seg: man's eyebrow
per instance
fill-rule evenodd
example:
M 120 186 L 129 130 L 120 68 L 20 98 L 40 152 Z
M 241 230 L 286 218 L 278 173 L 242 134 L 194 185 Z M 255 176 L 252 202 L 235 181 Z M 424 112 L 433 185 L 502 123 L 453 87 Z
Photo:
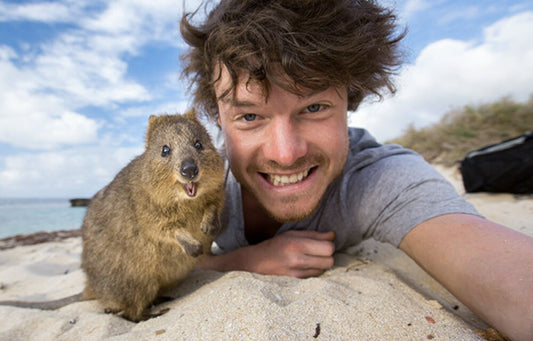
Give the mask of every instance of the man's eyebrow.
M 227 96 L 229 97 L 221 100 L 221 101 L 234 107 L 250 107 L 258 105 L 254 102 L 246 100 L 240 100 Z

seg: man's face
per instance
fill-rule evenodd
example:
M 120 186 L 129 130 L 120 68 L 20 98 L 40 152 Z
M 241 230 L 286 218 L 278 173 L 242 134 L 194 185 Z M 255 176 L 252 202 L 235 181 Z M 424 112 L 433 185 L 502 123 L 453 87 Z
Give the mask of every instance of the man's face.
M 231 170 L 244 189 L 251 193 L 269 214 L 277 220 L 282 222 L 302 219 L 310 214 L 317 206 L 328 185 L 341 173 L 346 161 L 348 150 L 347 107 L 347 90 L 331 88 L 323 92 L 302 96 L 297 96 L 272 83 L 267 102 L 261 86 L 253 81 L 246 84 L 247 77 L 241 77 L 234 98 L 232 94 L 218 101 L 219 113 L 219 123 L 224 134 L 227 155 L 229 159 Z M 217 98 L 231 85 L 229 73 L 223 68 L 222 76 L 214 86 Z

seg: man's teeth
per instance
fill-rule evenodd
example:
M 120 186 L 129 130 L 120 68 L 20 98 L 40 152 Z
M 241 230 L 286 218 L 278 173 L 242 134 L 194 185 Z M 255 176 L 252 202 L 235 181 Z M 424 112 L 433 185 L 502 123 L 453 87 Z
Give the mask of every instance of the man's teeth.
M 283 186 L 297 183 L 303 180 L 308 176 L 309 170 L 305 170 L 305 171 L 296 174 L 288 175 L 277 175 L 269 174 L 268 177 L 270 182 L 275 186 Z

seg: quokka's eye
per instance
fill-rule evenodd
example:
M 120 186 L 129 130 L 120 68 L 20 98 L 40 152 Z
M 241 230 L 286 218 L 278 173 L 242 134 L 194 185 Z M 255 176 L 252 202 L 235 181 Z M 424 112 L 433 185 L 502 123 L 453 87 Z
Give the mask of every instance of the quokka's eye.
M 171 150 L 167 145 L 164 145 L 162 148 L 161 155 L 162 157 L 166 157 L 170 154 Z
M 203 150 L 203 146 L 200 141 L 196 140 L 194 144 L 194 147 L 198 150 L 200 151 Z

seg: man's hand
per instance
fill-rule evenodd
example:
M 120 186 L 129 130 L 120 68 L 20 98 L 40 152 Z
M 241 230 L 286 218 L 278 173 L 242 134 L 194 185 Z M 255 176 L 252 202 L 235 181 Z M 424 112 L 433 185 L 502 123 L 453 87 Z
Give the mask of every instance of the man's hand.
M 256 245 L 241 248 L 224 255 L 207 257 L 200 266 L 201 268 L 222 271 L 241 270 L 270 275 L 279 275 L 303 278 L 321 275 L 325 271 L 331 268 L 334 264 L 333 254 L 335 250 L 333 241 L 335 236 L 334 232 L 321 233 L 314 231 L 288 231 Z

